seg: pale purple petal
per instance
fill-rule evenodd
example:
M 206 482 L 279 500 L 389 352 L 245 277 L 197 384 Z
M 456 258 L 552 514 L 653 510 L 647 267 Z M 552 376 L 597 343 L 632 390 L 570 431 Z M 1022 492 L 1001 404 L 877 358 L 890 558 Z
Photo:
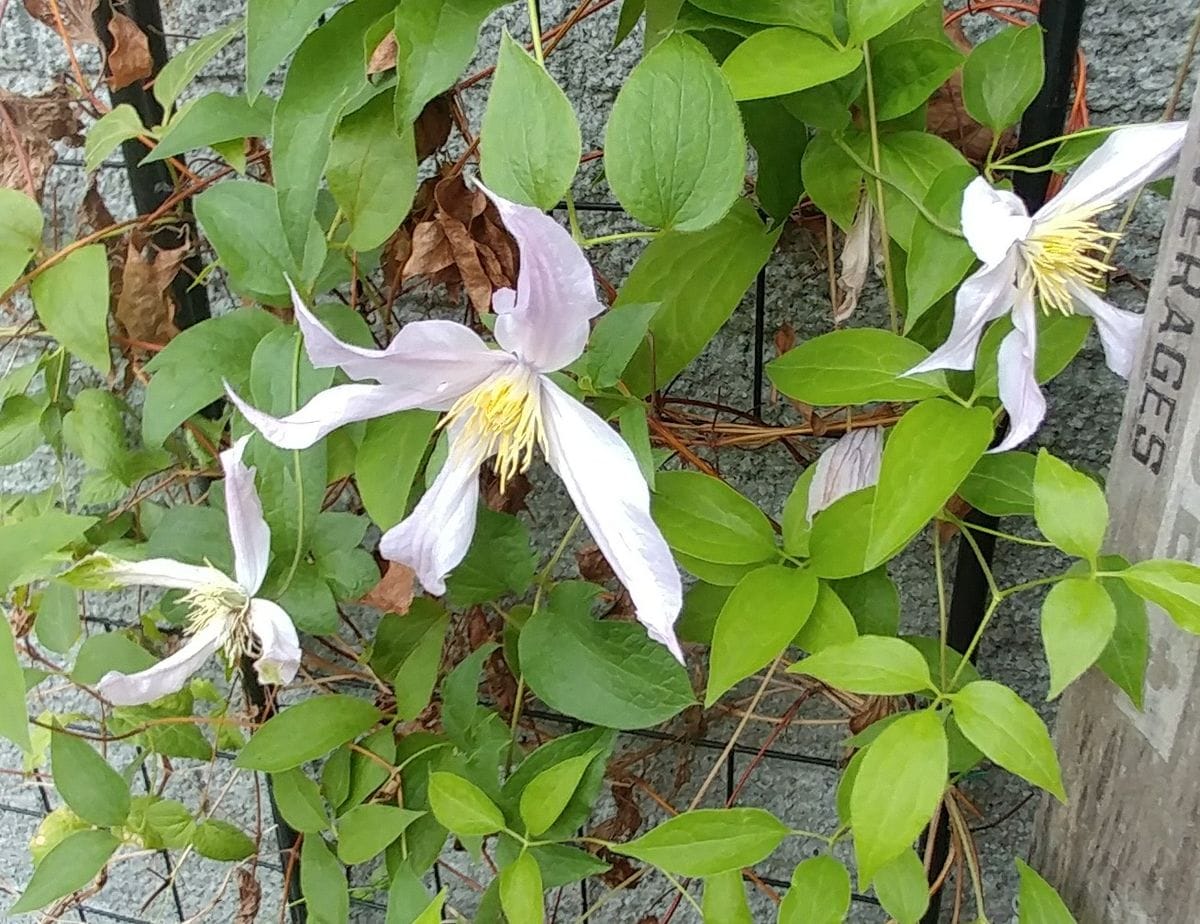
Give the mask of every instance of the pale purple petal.
M 978 345 L 987 324 L 1002 315 L 1012 307 L 1017 298 L 1017 291 L 1014 280 L 1019 259 L 1014 249 L 997 265 L 983 267 L 963 282 L 956 294 L 954 317 L 950 333 L 946 341 L 928 357 L 904 374 L 909 375 L 941 369 L 967 370 L 973 368 Z
M 982 177 L 977 177 L 965 188 L 961 211 L 962 232 L 976 255 L 985 265 L 993 265 L 1003 260 L 1013 244 L 1025 239 L 1033 223 L 1021 199 L 1011 192 L 993 187 Z
M 1007 451 L 1021 444 L 1035 433 L 1045 416 L 1046 402 L 1036 378 L 1037 319 L 1031 292 L 1025 292 L 1012 312 L 1014 328 L 1002 341 L 998 354 L 998 388 L 1001 401 L 1009 417 L 1009 429 L 1002 442 L 990 451 L 995 452 Z
M 1144 316 L 1116 308 L 1087 286 L 1071 285 L 1071 292 L 1079 312 L 1091 316 L 1095 319 L 1108 366 L 1112 371 L 1126 379 L 1131 376 L 1135 355 L 1140 343 Z
M 883 430 L 877 426 L 850 431 L 839 439 L 818 458 L 808 494 L 807 518 L 810 522 L 816 514 L 844 496 L 877 483 L 879 476 L 883 446 Z
M 1157 178 L 1170 168 L 1182 147 L 1187 126 L 1184 121 L 1131 126 L 1114 131 L 1075 171 L 1062 190 L 1034 215 L 1035 222 L 1080 209 L 1094 209 L 1112 206 L 1131 191 Z
M 177 651 L 148 669 L 131 675 L 113 671 L 104 675 L 97 686 L 97 691 L 112 704 L 119 706 L 141 705 L 179 691 L 216 651 L 222 643 L 225 626 L 214 622 L 193 636 Z
M 164 558 L 130 561 L 114 558 L 104 553 L 98 552 L 83 558 L 61 577 L 68 582 L 85 589 L 109 589 L 128 586 L 147 586 L 186 590 L 210 588 L 222 588 L 232 591 L 241 591 L 240 586 L 220 571 L 209 566 L 199 566 Z
M 857 307 L 871 263 L 873 209 L 869 196 L 864 193 L 854 223 L 846 237 L 841 257 L 842 270 L 838 280 L 841 297 L 833 313 L 834 323 L 840 323 L 852 316 Z
M 564 483 L 592 537 L 632 599 L 638 621 L 642 623 L 651 638 L 667 647 L 682 664 L 683 654 L 673 628 L 681 607 L 682 595 L 680 574 L 661 532 L 650 516 L 649 490 L 635 458 L 625 441 L 606 423 L 548 379 L 542 379 L 542 394 L 549 463 Z
M 295 627 L 287 613 L 277 603 L 257 597 L 249 602 L 249 626 L 258 641 L 259 657 L 253 662 L 259 681 L 265 684 L 286 684 L 294 678 L 299 668 L 301 652 Z
M 220 454 L 220 461 L 225 474 L 225 495 L 227 518 L 234 555 L 235 577 L 248 596 L 252 596 L 260 587 L 267 572 L 270 550 L 270 530 L 263 516 L 261 501 L 255 489 L 255 469 L 245 465 L 242 460 L 249 437 L 245 436 L 238 440 L 228 449 Z
M 510 202 L 474 182 L 494 203 L 507 230 L 515 238 L 520 252 L 519 271 L 515 296 L 508 289 L 497 292 L 492 304 L 497 317 L 494 333 L 499 345 L 525 360 L 539 372 L 551 372 L 567 366 L 583 352 L 589 333 L 589 320 L 604 310 L 597 297 L 593 272 L 582 250 L 565 228 L 539 209 Z
M 473 444 L 451 432 L 448 456 L 440 472 L 407 518 L 383 534 L 379 549 L 385 559 L 406 565 L 413 570 L 418 581 L 427 592 L 437 595 L 445 593 L 445 576 L 464 559 L 474 534 L 479 494 L 479 470 L 484 458 Z

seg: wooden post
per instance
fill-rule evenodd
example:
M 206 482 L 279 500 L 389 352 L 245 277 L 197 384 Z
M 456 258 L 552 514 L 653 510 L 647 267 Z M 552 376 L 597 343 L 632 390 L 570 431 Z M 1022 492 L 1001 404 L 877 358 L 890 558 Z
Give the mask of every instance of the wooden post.
M 1164 924 L 1200 920 L 1200 870 L 1197 866 L 1200 816 L 1200 638 L 1182 632 L 1162 611 L 1151 605 L 1145 708 L 1140 714 L 1098 671 L 1092 671 L 1064 694 L 1056 725 L 1056 742 L 1070 803 L 1064 807 L 1048 799 L 1038 815 L 1032 863 L 1056 888 L 1079 920 L 1088 924 Z M 1200 95 L 1196 96 L 1148 302 L 1140 355 L 1132 374 L 1107 486 L 1112 519 L 1107 549 L 1135 560 L 1161 556 L 1200 562 L 1200 120 Z

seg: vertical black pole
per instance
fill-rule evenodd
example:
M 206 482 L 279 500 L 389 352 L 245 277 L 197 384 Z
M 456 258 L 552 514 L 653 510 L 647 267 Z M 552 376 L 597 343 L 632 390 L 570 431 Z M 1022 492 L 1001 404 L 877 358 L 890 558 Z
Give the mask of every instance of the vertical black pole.
M 1063 134 L 1069 110 L 1074 72 L 1086 0 L 1041 0 L 1038 22 L 1043 31 L 1044 43 L 1045 78 L 1042 88 L 1023 116 L 1019 136 L 1021 147 L 1028 147 Z M 959 652 L 964 652 L 980 626 L 990 593 L 982 565 L 971 548 L 960 542 L 956 563 L 952 598 L 948 620 L 948 645 Z M 1036 173 L 1015 173 L 1013 181 L 1014 189 L 1031 213 L 1044 203 L 1051 174 L 1045 171 Z M 932 873 L 936 877 L 946 861 L 950 840 L 949 821 L 944 811 L 935 834 Z M 1027 166 L 1045 166 L 1055 151 L 1051 145 L 1025 156 L 1020 162 Z M 990 567 L 995 549 L 995 537 L 976 531 L 975 536 L 984 559 Z M 995 518 L 974 510 L 966 519 L 967 524 L 995 530 L 999 522 Z M 940 916 L 941 894 L 940 890 L 933 897 L 921 924 L 936 924 Z

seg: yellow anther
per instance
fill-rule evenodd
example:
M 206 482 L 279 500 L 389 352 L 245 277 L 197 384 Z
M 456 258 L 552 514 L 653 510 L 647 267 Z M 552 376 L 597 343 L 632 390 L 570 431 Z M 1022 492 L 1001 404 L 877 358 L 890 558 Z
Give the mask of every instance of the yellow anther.
M 181 601 L 189 610 L 188 634 L 194 635 L 215 623 L 222 625 L 224 634 L 222 647 L 230 663 L 236 665 L 242 654 L 248 650 L 250 635 L 247 617 L 250 603 L 249 598 L 232 587 L 213 586 L 198 588 L 189 592 L 182 597 Z
M 483 455 L 495 454 L 494 467 L 500 478 L 500 489 L 503 494 L 509 480 L 518 473 L 526 471 L 532 462 L 534 447 L 541 446 L 545 452 L 545 439 L 536 375 L 523 367 L 516 367 L 497 374 L 457 400 L 439 423 L 439 429 L 457 421 L 462 427 L 460 438 Z
M 1105 277 L 1114 269 L 1105 259 L 1111 243 L 1120 238 L 1119 234 L 1105 230 L 1098 225 L 1094 217 L 1106 207 L 1102 205 L 1069 212 L 1036 222 L 1033 232 L 1022 244 L 1027 267 L 1044 311 L 1057 310 L 1066 315 L 1074 314 L 1074 300 L 1071 294 L 1072 284 L 1099 290 L 1103 290 Z

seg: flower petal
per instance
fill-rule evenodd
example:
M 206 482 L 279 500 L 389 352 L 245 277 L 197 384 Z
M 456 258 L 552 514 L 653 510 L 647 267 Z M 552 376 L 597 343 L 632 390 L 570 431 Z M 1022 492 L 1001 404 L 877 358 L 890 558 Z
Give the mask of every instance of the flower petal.
M 208 588 L 221 588 L 241 592 L 240 585 L 218 570 L 209 566 L 198 566 L 164 558 L 128 561 L 97 552 L 82 559 L 61 577 L 76 586 L 86 589 L 109 589 L 128 586 L 144 586 L 188 590 Z
M 1140 342 L 1144 316 L 1116 308 L 1087 286 L 1077 285 L 1071 287 L 1071 293 L 1075 299 L 1077 310 L 1094 318 L 1106 358 L 1107 365 L 1112 371 L 1126 379 L 1131 375 L 1135 356 Z
M 516 291 L 502 290 L 495 294 L 492 306 L 498 317 L 494 333 L 499 345 L 525 360 L 539 372 L 551 372 L 567 366 L 583 352 L 589 333 L 588 321 L 602 311 L 604 306 L 598 301 L 592 269 L 582 250 L 565 228 L 539 209 L 513 203 L 493 193 L 476 180 L 477 185 L 494 203 L 507 230 L 516 240 L 520 253 L 519 272 Z
M 833 319 L 835 323 L 841 323 L 851 317 L 856 309 L 871 264 L 873 209 L 869 196 L 864 192 L 856 217 L 850 231 L 846 236 L 841 257 L 842 271 L 837 281 L 841 292 L 841 298 L 834 310 Z
M 119 706 L 140 705 L 181 690 L 188 680 L 221 645 L 225 628 L 224 624 L 214 623 L 192 636 L 179 650 L 146 670 L 130 675 L 115 671 L 107 672 L 97 684 L 97 691 L 112 704 Z
M 1034 215 L 1035 221 L 1083 208 L 1093 210 L 1113 205 L 1129 192 L 1155 179 L 1170 167 L 1182 147 L 1187 126 L 1186 122 L 1169 122 L 1129 126 L 1113 132 L 1075 171 L 1062 190 Z
M 968 370 L 973 367 L 978 344 L 986 325 L 1012 307 L 1018 295 L 1014 280 L 1019 258 L 1014 249 L 998 264 L 983 267 L 963 282 L 956 294 L 954 319 L 948 339 L 927 358 L 904 374 L 909 375 L 940 369 Z
M 1037 320 L 1031 292 L 1023 292 L 1012 314 L 1014 329 L 1002 341 L 998 354 L 998 388 L 1001 401 L 1009 417 L 1009 429 L 1002 442 L 990 451 L 997 452 L 1013 449 L 1035 433 L 1045 416 L 1046 402 L 1037 381 L 1035 368 L 1037 331 Z
M 249 614 L 250 629 L 258 640 L 260 653 L 254 664 L 260 683 L 281 684 L 290 682 L 297 673 L 301 657 L 301 652 L 295 627 L 287 613 L 277 603 L 259 598 L 250 601 Z
M 250 436 L 244 436 L 219 456 L 225 475 L 225 494 L 227 518 L 234 555 L 235 578 L 249 596 L 257 592 L 266 574 L 270 551 L 270 530 L 263 516 L 261 501 L 255 489 L 254 470 L 243 463 L 242 457 Z
M 543 411 L 549 463 L 563 481 L 591 535 L 634 602 L 637 617 L 652 639 L 666 646 L 682 664 L 683 654 L 673 628 L 682 604 L 681 577 L 665 540 L 651 517 L 649 491 L 633 454 L 621 437 L 600 418 L 548 379 L 542 378 Z
M 961 219 L 963 232 L 971 248 L 984 264 L 993 265 L 1003 260 L 1013 244 L 1025 238 L 1031 227 L 1032 221 L 1022 200 L 1013 193 L 992 187 L 983 177 L 977 177 L 965 188 L 961 211 Z
M 452 432 L 448 457 L 441 470 L 408 517 L 385 533 L 380 541 L 380 551 L 384 558 L 410 567 L 423 588 L 436 596 L 445 593 L 445 576 L 462 561 L 470 545 L 475 529 L 479 490 L 479 468 L 484 458 L 469 441 Z
M 849 431 L 839 439 L 818 458 L 808 494 L 807 517 L 809 523 L 816 514 L 844 496 L 877 483 L 879 476 L 883 446 L 883 430 L 877 426 Z

